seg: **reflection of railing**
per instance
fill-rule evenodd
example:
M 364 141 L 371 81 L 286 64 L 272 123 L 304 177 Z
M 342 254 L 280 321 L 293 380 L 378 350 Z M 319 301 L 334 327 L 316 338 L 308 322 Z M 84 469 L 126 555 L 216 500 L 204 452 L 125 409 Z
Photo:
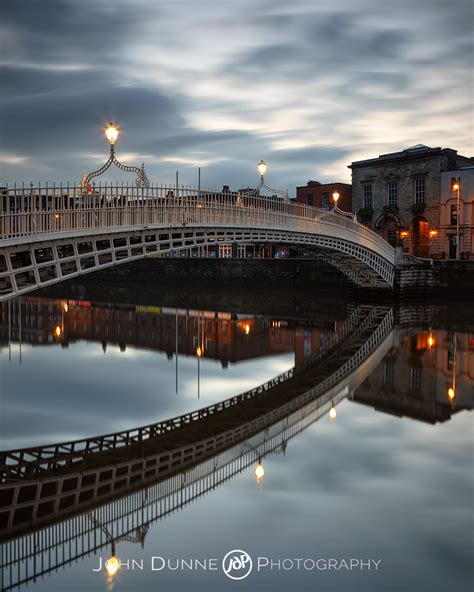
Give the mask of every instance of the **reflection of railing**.
M 141 427 L 116 433 L 108 434 L 98 437 L 60 443 L 11 451 L 0 452 L 0 462 L 1 482 L 6 482 L 12 479 L 27 477 L 71 466 L 82 461 L 90 455 L 114 450 L 135 445 L 140 445 L 149 440 L 172 432 L 231 408 L 237 407 L 246 401 L 265 395 L 269 391 L 293 378 L 296 370 L 292 368 L 263 384 L 248 391 L 217 403 L 171 419 Z M 354 340 L 366 329 L 368 325 L 373 324 L 381 310 L 372 309 L 357 309 L 351 317 L 349 323 L 344 324 L 342 333 L 346 339 L 348 330 L 355 330 Z M 336 348 L 341 340 L 337 340 L 332 343 L 332 347 Z M 323 354 L 327 355 L 330 350 L 326 349 Z
M 184 472 L 146 488 L 146 500 L 144 504 L 143 491 L 138 491 L 124 498 L 95 509 L 90 514 L 84 513 L 47 528 L 40 532 L 34 532 L 1 545 L 2 591 L 10 590 L 34 580 L 102 549 L 109 550 L 110 538 L 104 529 L 95 527 L 90 518 L 109 526 L 107 530 L 114 533 L 114 540 L 122 539 L 136 531 L 137 527 L 147 526 L 168 516 L 202 497 L 256 463 L 253 450 L 244 451 L 240 444 Z M 301 413 L 261 433 L 258 437 L 251 440 L 263 458 L 282 447 L 282 441 L 288 441 L 319 419 L 329 408 L 327 403 Z
M 114 533 L 114 540 L 122 539 L 137 530 L 183 507 L 255 463 L 255 450 L 261 458 L 279 448 L 323 415 L 358 386 L 374 369 L 393 346 L 393 315 L 391 311 L 378 317 L 378 323 L 364 344 L 343 364 L 333 373 L 310 390 L 260 419 L 261 431 L 248 440 L 250 446 L 230 442 L 226 450 L 191 467 L 186 466 L 185 456 L 180 460 L 184 464 L 176 467 L 177 474 L 147 488 L 145 499 L 142 490 L 93 510 L 93 521 L 84 513 L 38 532 L 31 532 L 14 541 L 2 544 L 3 590 L 11 589 L 98 550 L 111 543 L 107 533 Z M 94 522 L 107 527 L 94 528 Z

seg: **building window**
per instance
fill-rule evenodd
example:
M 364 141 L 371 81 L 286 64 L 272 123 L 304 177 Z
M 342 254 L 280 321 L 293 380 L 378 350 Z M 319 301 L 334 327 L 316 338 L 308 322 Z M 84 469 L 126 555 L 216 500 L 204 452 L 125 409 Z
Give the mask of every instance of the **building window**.
M 389 181 L 388 184 L 388 205 L 391 206 L 397 206 L 398 204 L 398 185 L 397 181 L 393 180 L 395 181 Z
M 385 360 L 384 371 L 384 384 L 388 386 L 393 386 L 394 384 L 394 370 L 395 366 L 394 359 L 389 359 Z
M 306 198 L 307 205 L 312 206 L 313 206 L 313 195 L 309 193 L 307 195 L 307 200 Z
M 368 183 L 363 185 L 363 196 L 364 208 L 373 208 L 372 187 L 372 183 Z
M 419 366 L 415 366 L 411 368 L 411 374 L 410 378 L 411 386 L 411 390 L 413 394 L 421 394 L 422 376 L 422 368 L 418 367 Z
M 425 202 L 425 178 L 418 178 L 416 179 L 415 180 L 415 202 L 416 204 L 420 204 Z
M 329 194 L 328 192 L 324 192 L 326 193 L 322 193 L 322 205 L 323 209 L 330 209 Z
M 457 204 L 453 204 L 451 205 L 450 214 L 450 224 L 452 225 L 456 225 L 457 223 Z

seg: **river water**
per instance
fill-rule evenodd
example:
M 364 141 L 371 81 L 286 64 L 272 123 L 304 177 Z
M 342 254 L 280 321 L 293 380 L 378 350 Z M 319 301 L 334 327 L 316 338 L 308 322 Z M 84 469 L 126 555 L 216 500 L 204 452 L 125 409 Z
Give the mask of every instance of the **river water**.
M 299 372 L 319 364 L 327 372 L 317 376 L 332 386 L 321 390 L 317 410 L 304 406 L 227 445 L 210 457 L 223 476 L 207 476 L 188 494 L 190 478 L 198 463 L 190 463 L 172 474 L 184 479 L 180 490 L 159 490 L 162 501 L 151 502 L 156 480 L 84 506 L 75 504 L 64 513 L 54 512 L 50 519 L 11 517 L 10 508 L 21 499 L 1 495 L 2 587 L 50 592 L 67 590 L 168 591 L 208 590 L 429 591 L 470 590 L 473 584 L 473 473 L 474 325 L 471 311 L 432 307 L 397 309 L 353 304 L 344 296 L 336 306 L 332 297 L 302 294 L 297 304 L 259 294 L 243 299 L 221 293 L 186 302 L 179 290 L 144 297 L 132 291 L 72 285 L 56 293 L 37 293 L 0 305 L 0 450 L 9 451 L 92 438 L 162 421 L 216 404 L 256 387 L 294 368 Z M 113 555 L 123 563 L 116 575 L 107 575 L 103 563 Z M 231 421 L 250 426 L 250 415 L 236 407 Z M 256 465 L 264 468 L 264 478 L 256 479 Z M 136 511 L 129 512 L 132 498 L 140 500 Z M 283 392 L 286 406 L 297 396 Z M 30 551 L 20 551 L 29 539 L 34 541 Z M 52 475 L 44 474 L 29 479 L 46 480 Z M 120 461 L 115 456 L 107 461 L 112 466 Z M 67 521 L 75 520 L 72 532 Z

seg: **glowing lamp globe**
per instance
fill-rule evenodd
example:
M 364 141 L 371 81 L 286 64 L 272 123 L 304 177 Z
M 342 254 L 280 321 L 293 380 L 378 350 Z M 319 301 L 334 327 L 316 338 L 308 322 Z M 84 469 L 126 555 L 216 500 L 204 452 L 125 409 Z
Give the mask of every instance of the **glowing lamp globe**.
M 196 349 L 196 354 L 198 358 L 202 357 L 202 350 L 200 346 L 199 345 Z
M 269 165 L 262 160 L 257 164 L 257 168 L 260 175 L 262 177 L 265 175 L 268 167 L 268 166 Z
M 109 576 L 114 577 L 120 569 L 120 562 L 118 558 L 114 555 L 112 555 L 105 563 L 105 568 Z
M 258 463 L 255 469 L 255 475 L 258 481 L 259 481 L 264 477 L 265 473 L 264 467 L 263 467 L 261 463 Z
M 247 335 L 249 335 L 250 331 L 250 325 L 247 323 L 244 328 L 246 336 Z
M 110 122 L 108 126 L 105 131 L 105 134 L 108 140 L 111 145 L 114 145 L 117 139 L 119 134 L 119 130 L 114 123 Z
M 332 196 L 335 203 L 337 205 L 338 200 L 340 196 L 339 192 L 337 190 L 333 192 Z
M 448 397 L 451 401 L 452 400 L 454 399 L 456 395 L 455 390 L 453 387 L 450 387 L 448 390 Z

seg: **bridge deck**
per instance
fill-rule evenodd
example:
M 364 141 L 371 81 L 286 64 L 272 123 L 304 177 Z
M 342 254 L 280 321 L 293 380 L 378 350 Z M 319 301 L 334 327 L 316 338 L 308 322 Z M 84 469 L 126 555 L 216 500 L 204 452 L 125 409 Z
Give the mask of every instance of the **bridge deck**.
M 5 298 L 77 275 L 137 258 L 175 251 L 188 251 L 220 244 L 259 242 L 282 243 L 314 247 L 336 253 L 358 265 L 360 269 L 355 274 L 352 266 L 338 264 L 354 283 L 393 286 L 395 251 L 384 239 L 349 216 L 294 203 L 250 197 L 238 200 L 234 194 L 205 193 L 182 189 L 179 199 L 167 199 L 159 188 L 148 189 L 139 195 L 133 192 L 118 195 L 109 188 L 79 200 L 75 193 L 55 193 L 47 199 L 39 189 L 0 196 L 0 298 Z

